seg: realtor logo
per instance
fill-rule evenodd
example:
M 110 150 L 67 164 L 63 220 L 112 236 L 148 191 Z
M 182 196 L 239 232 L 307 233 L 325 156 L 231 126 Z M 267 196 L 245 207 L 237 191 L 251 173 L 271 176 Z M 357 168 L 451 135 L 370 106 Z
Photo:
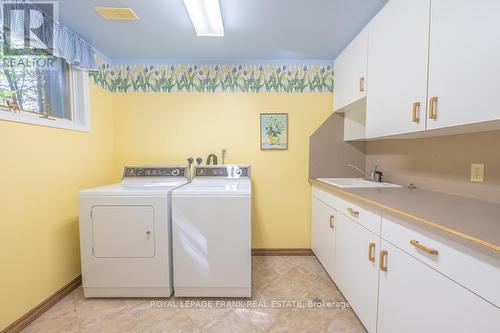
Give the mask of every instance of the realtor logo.
M 43 56 L 52 55 L 54 38 L 54 28 L 53 23 L 56 18 L 58 2 L 52 1 L 32 1 L 29 3 L 16 2 L 3 0 L 2 5 L 3 29 L 2 33 L 3 41 L 3 56 Z

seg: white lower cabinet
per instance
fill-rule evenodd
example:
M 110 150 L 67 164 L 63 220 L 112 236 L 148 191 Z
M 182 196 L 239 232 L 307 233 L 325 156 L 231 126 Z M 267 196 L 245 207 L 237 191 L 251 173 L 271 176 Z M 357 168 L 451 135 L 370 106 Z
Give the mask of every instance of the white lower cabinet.
M 381 249 L 388 252 L 383 264 L 388 268 L 386 272 L 380 271 L 378 317 L 378 333 L 447 332 L 462 333 L 479 332 L 500 332 L 500 310 L 455 282 L 386 241 L 382 240 Z
M 500 332 L 500 309 L 491 302 L 497 300 L 498 262 L 479 256 L 474 256 L 474 260 L 468 257 L 467 251 L 459 251 L 460 248 L 431 235 L 425 236 L 398 219 L 362 206 L 348 198 L 313 188 L 312 211 L 312 249 L 369 333 L 373 333 L 468 332 Z M 410 244 L 418 239 L 423 245 L 440 250 L 433 256 Z M 378 214 L 382 232 L 375 222 Z M 488 269 L 489 264 L 495 267 Z
M 316 256 L 330 276 L 335 280 L 335 221 L 336 211 L 332 208 L 317 198 L 313 196 L 312 201 L 312 215 L 311 238 L 312 249 Z
M 338 213 L 336 226 L 337 230 L 336 249 L 336 278 L 334 280 L 346 299 L 365 327 L 370 332 L 375 332 L 377 319 L 378 271 L 378 256 L 376 255 L 379 248 L 380 238 L 351 219 Z

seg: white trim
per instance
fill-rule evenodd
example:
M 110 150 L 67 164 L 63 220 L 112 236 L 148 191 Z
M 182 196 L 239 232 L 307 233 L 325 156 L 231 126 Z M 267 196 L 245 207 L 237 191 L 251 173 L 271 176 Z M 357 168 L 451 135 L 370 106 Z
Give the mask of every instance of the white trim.
M 70 85 L 71 95 L 72 121 L 76 130 L 91 132 L 89 102 L 89 78 L 87 72 L 71 68 Z
M 89 102 L 89 78 L 87 73 L 83 71 L 70 68 L 70 90 L 71 112 L 71 120 L 56 118 L 47 119 L 42 117 L 39 114 L 20 111 L 22 112 L 15 113 L 3 107 L 0 107 L 0 120 L 10 121 L 31 124 L 35 125 L 65 129 L 83 132 L 91 132 Z

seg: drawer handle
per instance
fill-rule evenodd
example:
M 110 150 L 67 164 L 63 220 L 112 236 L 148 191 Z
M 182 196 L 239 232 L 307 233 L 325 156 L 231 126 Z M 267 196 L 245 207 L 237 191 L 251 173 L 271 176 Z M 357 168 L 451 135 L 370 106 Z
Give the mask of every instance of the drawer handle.
M 364 77 L 360 77 L 359 82 L 359 90 L 360 92 L 364 92 L 365 90 L 365 79 Z
M 334 228 L 334 217 L 332 214 L 329 219 L 330 228 L 333 230 Z
M 420 119 L 419 120 L 420 103 L 421 102 L 415 102 L 414 104 L 413 102 L 412 114 L 413 122 L 415 123 L 419 123 Z
M 350 214 L 351 215 L 357 218 L 359 217 L 359 211 L 357 211 L 352 208 L 347 208 L 347 210 Z
M 436 120 L 437 118 L 437 114 L 435 110 L 436 104 L 438 100 L 438 97 L 434 96 L 430 98 L 429 103 L 429 113 L 428 115 L 429 119 Z
M 379 267 L 381 271 L 386 272 L 387 272 L 387 268 L 386 259 L 388 255 L 388 252 L 384 250 L 380 252 L 380 260 Z
M 410 240 L 410 244 L 416 247 L 416 248 L 421 250 L 429 254 L 434 255 L 438 255 L 439 251 L 425 246 L 421 244 L 416 240 Z
M 375 248 L 376 244 L 374 243 L 369 243 L 368 250 L 368 260 L 371 262 L 375 262 Z

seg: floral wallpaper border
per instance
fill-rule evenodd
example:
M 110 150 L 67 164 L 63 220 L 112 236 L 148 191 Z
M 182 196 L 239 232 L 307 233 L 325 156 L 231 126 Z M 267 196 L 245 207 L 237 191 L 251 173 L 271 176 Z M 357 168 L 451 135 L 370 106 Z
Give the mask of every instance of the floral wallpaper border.
M 333 92 L 333 65 L 305 64 L 265 64 L 261 65 L 255 64 L 186 64 L 172 65 L 168 64 L 152 65 L 113 65 L 100 63 L 98 72 L 90 73 L 94 83 L 111 92 L 164 92 L 168 93 L 177 92 L 246 92 L 250 93 L 269 92 L 303 93 L 308 92 Z

